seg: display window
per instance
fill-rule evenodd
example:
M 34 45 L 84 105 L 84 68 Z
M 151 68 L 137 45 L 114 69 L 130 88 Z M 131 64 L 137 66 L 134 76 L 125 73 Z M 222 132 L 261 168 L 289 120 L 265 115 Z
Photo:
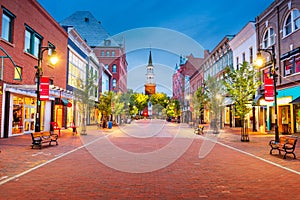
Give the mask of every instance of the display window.
M 296 127 L 295 125 L 295 130 L 296 132 L 300 132 L 300 104 L 294 104 L 295 121 Z
M 14 96 L 13 99 L 13 114 L 12 131 L 12 135 L 27 133 L 33 132 L 34 131 L 35 121 L 35 100 L 34 98 L 19 96 Z

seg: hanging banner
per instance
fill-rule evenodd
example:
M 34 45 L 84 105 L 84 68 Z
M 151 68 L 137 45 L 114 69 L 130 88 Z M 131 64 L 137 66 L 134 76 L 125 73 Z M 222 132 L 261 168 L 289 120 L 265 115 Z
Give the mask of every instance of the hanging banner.
M 49 78 L 47 77 L 40 77 L 40 100 L 42 101 L 49 100 Z
M 274 101 L 274 85 L 273 78 L 270 77 L 270 70 L 265 70 L 264 73 L 264 84 L 265 94 L 264 92 L 265 97 L 265 101 Z

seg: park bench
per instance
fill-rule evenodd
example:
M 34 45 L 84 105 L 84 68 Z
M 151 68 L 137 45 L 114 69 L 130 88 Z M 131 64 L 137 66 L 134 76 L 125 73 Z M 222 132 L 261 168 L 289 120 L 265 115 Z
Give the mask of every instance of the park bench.
M 200 125 L 196 128 L 195 127 L 194 133 L 198 135 L 202 134 L 201 135 L 203 134 L 204 126 Z
M 32 150 L 34 146 L 38 146 L 41 150 L 42 146 L 42 144 L 45 143 L 49 143 L 49 147 L 50 146 L 52 142 L 56 142 L 56 145 L 58 145 L 57 138 L 58 140 L 58 135 L 56 134 L 52 134 L 49 132 L 33 132 L 35 133 L 31 133 L 32 141 Z
M 283 158 L 285 159 L 287 154 L 293 154 L 295 160 L 296 158 L 296 156 L 294 152 L 297 140 L 297 137 L 289 136 L 283 136 L 279 138 L 279 142 L 275 142 L 275 140 L 271 140 L 269 143 L 269 144 L 271 148 L 270 153 L 272 156 L 272 151 L 274 150 L 278 150 L 279 154 L 281 154 L 281 151 L 285 152 L 284 156 Z
M 57 129 L 58 130 L 58 134 L 60 137 L 60 132 L 61 128 L 59 127 L 57 122 L 51 122 L 51 126 L 52 126 L 54 133 Z

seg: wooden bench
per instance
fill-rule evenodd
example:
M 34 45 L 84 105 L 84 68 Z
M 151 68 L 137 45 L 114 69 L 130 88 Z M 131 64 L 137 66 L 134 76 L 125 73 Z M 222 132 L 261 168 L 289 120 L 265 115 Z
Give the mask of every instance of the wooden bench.
M 70 124 L 70 128 L 72 128 L 73 135 L 77 134 L 77 125 L 76 127 L 74 122 L 71 122 Z
M 58 130 L 58 134 L 60 137 L 60 132 L 61 128 L 59 127 L 57 122 L 51 122 L 51 127 L 52 125 L 53 131 L 54 131 Z
M 279 142 L 275 142 L 275 140 L 271 140 L 269 143 L 269 144 L 271 148 L 270 153 L 272 156 L 272 151 L 274 150 L 278 150 L 279 154 L 281 154 L 281 151 L 285 152 L 285 154 L 283 158 L 285 159 L 287 154 L 293 154 L 295 160 L 296 158 L 296 156 L 294 152 L 297 140 L 297 137 L 289 136 L 283 136 L 279 138 Z
M 49 147 L 50 146 L 52 142 L 56 142 L 56 145 L 58 145 L 57 138 L 58 140 L 58 135 L 56 134 L 52 134 L 49 132 L 33 132 L 35 133 L 31 133 L 32 141 L 32 150 L 34 146 L 38 146 L 41 150 L 42 146 L 42 144 L 45 143 L 49 143 Z

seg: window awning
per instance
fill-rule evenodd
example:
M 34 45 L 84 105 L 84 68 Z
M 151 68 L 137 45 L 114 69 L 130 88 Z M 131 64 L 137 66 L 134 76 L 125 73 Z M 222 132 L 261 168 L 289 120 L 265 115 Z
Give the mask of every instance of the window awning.
M 59 99 L 61 98 L 56 98 L 55 101 L 56 106 L 57 105 L 61 105 L 69 107 L 72 107 L 72 104 L 68 99 L 64 98 Z
M 62 105 L 69 107 L 72 107 L 72 103 L 67 99 L 63 98 L 61 98 Z
M 292 104 L 299 104 L 300 102 L 300 96 L 290 102 Z

